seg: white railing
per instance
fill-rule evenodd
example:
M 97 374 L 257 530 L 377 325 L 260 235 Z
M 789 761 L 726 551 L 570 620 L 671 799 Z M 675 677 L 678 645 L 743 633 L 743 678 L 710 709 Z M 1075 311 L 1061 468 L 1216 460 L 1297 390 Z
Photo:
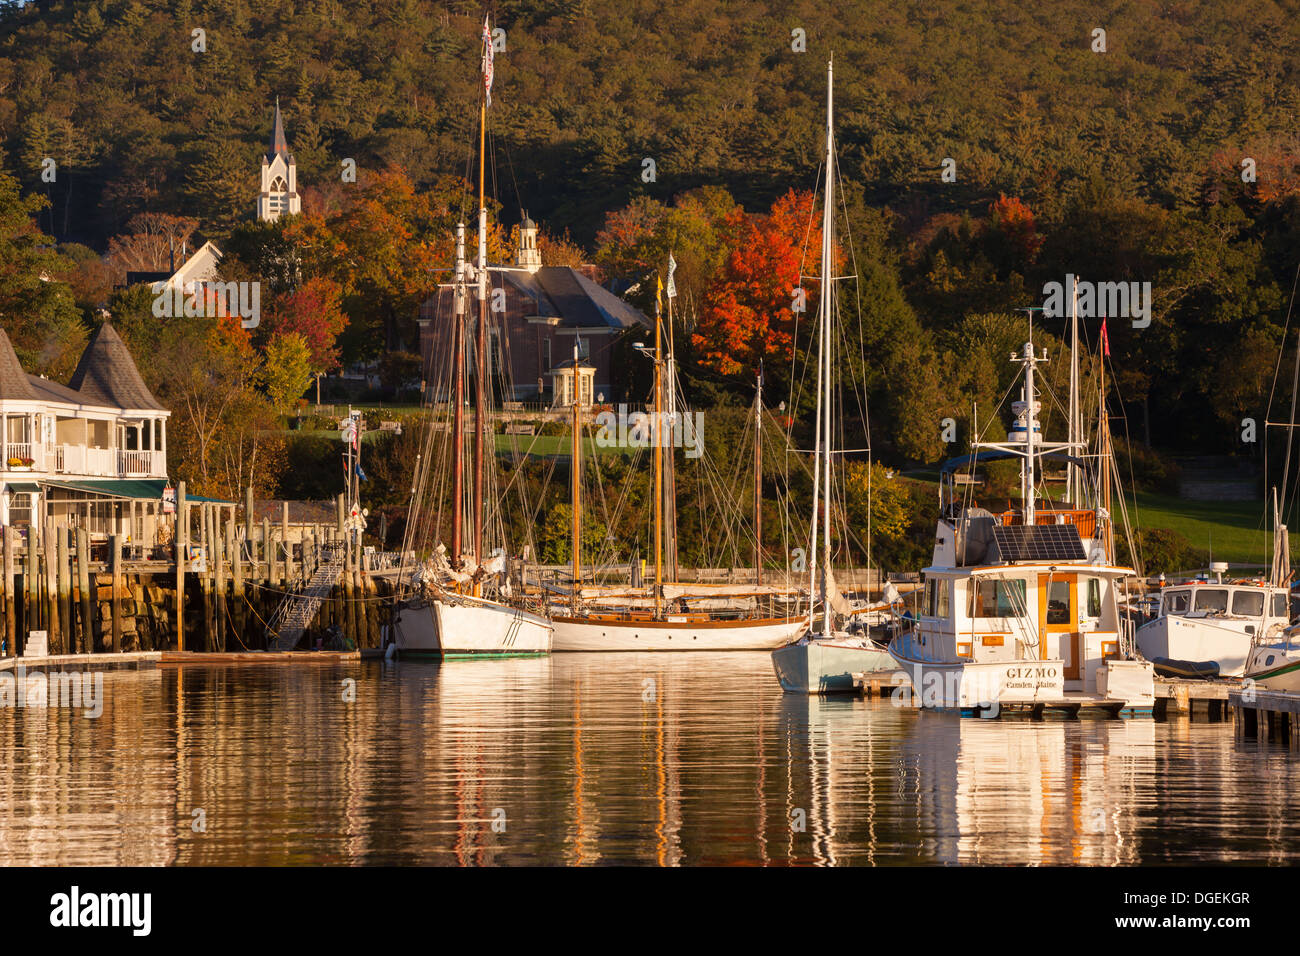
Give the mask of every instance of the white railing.
M 153 469 L 153 451 L 125 450 L 118 450 L 118 466 L 119 474 L 126 476 L 146 476 L 151 474 Z
M 8 470 L 15 468 L 29 468 L 37 471 L 43 470 L 44 461 L 43 449 L 38 445 L 27 442 L 7 442 L 3 444 L 4 456 L 3 461 L 0 461 L 0 466 Z M 23 465 L 10 467 L 9 463 L 10 459 L 24 460 L 31 459 L 33 463 L 29 466 Z
M 74 444 L 60 444 L 46 448 L 38 444 L 9 442 L 0 444 L 1 453 L 0 470 L 29 470 L 37 472 L 49 471 L 61 475 L 111 478 L 126 477 L 161 477 L 166 475 L 165 454 L 159 450 L 124 450 L 105 448 L 95 448 Z M 7 465 L 10 459 L 33 459 L 33 464 L 29 467 Z

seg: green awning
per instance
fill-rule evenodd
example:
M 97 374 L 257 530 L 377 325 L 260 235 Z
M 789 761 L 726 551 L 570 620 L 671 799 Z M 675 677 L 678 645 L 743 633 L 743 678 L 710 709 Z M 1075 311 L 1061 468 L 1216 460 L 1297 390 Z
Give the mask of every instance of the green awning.
M 34 482 L 5 482 L 6 491 L 12 493 L 31 493 L 40 491 L 39 485 Z
M 166 479 L 115 479 L 95 480 L 88 479 L 71 481 L 43 480 L 41 484 L 50 488 L 71 490 L 108 497 L 143 500 L 161 500 L 168 483 Z M 187 494 L 186 500 L 192 502 L 211 502 L 229 504 L 233 502 Z

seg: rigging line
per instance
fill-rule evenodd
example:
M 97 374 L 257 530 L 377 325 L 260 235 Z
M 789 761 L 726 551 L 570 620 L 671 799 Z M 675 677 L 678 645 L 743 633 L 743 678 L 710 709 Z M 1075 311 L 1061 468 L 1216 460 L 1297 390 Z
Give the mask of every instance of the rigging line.
M 1289 328 L 1296 296 L 1297 285 L 1300 281 L 1300 260 L 1298 260 L 1287 310 L 1272 383 L 1270 389 L 1268 403 L 1266 409 L 1266 420 L 1272 417 L 1273 401 L 1277 386 L 1282 361 L 1286 348 L 1287 335 Z M 1290 420 L 1295 424 L 1295 398 L 1293 385 L 1292 415 Z M 1267 476 L 1267 465 L 1268 443 L 1266 438 L 1265 445 L 1265 473 Z M 1287 450 L 1287 463 L 1289 467 L 1291 446 L 1289 435 Z M 1300 343 L 1297 344 L 1297 363 L 1300 364 Z M 1285 478 L 1282 488 L 1285 494 Z

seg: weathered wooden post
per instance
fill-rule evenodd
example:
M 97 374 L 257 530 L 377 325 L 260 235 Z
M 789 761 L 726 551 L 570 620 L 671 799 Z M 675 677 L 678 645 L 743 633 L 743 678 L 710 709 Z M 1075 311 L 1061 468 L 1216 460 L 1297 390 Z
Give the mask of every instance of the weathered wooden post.
M 16 529 L 12 526 L 3 528 L 3 570 L 4 582 L 5 650 L 6 656 L 16 656 L 16 637 L 18 630 L 15 617 L 17 605 L 15 593 L 15 545 Z
M 273 572 L 270 542 L 270 525 L 268 516 L 263 516 L 261 534 L 261 557 L 265 566 L 262 576 L 263 584 L 273 584 Z
M 39 596 L 39 579 L 36 534 L 36 528 L 34 524 L 29 530 L 24 557 L 24 583 L 26 590 L 23 625 L 19 630 L 18 638 L 19 650 L 25 645 L 27 632 L 39 628 L 41 618 Z
M 56 530 L 55 552 L 59 611 L 66 638 L 65 644 L 67 653 L 77 653 L 76 630 L 72 611 L 71 590 L 71 569 L 68 542 L 69 529 L 61 527 Z
M 206 565 L 198 574 L 203 606 L 203 622 L 204 628 L 203 649 L 210 652 L 212 648 L 212 602 L 210 582 L 210 572 L 212 556 L 208 536 L 208 505 L 204 503 L 200 505 L 199 545 L 203 550 Z
M 110 539 L 110 567 L 112 578 L 111 590 L 112 596 L 110 603 L 111 627 L 111 648 L 114 653 L 121 651 L 121 612 L 120 597 L 122 589 L 122 539 L 120 535 L 114 534 Z
M 46 517 L 42 551 L 45 568 L 45 602 L 47 609 L 48 631 L 48 646 L 51 654 L 65 653 L 59 616 L 58 600 L 56 531 L 53 517 Z
M 281 524 L 281 541 L 284 551 L 284 581 L 286 586 L 293 580 L 292 559 L 292 552 L 288 534 L 289 516 L 289 505 L 287 499 L 282 501 Z
M 186 483 L 180 480 L 177 484 L 176 509 L 174 516 L 174 534 L 176 574 L 175 596 L 176 602 L 176 651 L 185 651 L 184 633 L 184 602 L 186 555 L 186 550 L 188 543 L 188 504 L 186 496 Z
M 93 603 L 89 571 L 90 544 L 88 531 L 85 527 L 76 529 L 75 538 L 78 595 L 83 626 L 83 641 L 89 653 L 95 653 L 99 648 L 97 642 L 97 617 L 93 612 Z
M 233 562 L 232 566 L 233 578 L 233 599 L 236 611 L 237 629 L 242 641 L 245 630 L 247 610 L 244 583 L 244 567 L 243 556 L 237 545 L 232 552 Z M 233 507 L 228 527 L 228 540 L 233 540 L 236 534 L 235 525 L 236 525 Z
M 253 532 L 254 526 L 254 505 L 253 490 L 251 485 L 245 488 L 244 519 L 245 540 L 251 548 L 254 538 Z M 255 561 L 255 557 L 250 553 L 250 555 Z

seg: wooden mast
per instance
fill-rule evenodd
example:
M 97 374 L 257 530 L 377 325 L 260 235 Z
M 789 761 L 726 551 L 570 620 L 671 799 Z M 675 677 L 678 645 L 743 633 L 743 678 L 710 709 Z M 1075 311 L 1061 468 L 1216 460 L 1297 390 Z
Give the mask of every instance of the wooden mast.
M 576 336 L 573 354 L 571 477 L 572 521 L 572 583 L 571 606 L 572 612 L 576 615 L 579 609 L 579 598 L 581 579 L 581 555 L 580 551 L 581 535 L 581 464 L 580 409 L 578 383 L 579 353 Z
M 677 527 L 676 516 L 675 451 L 673 441 L 665 439 L 661 453 L 664 457 L 665 543 L 669 579 L 676 582 L 679 576 Z M 667 290 L 667 354 L 663 373 L 666 379 L 667 401 L 666 411 L 670 434 L 679 427 L 685 435 L 685 422 L 679 422 L 676 401 L 676 370 L 673 328 L 673 289 Z
M 1116 561 L 1114 546 L 1111 486 L 1112 453 L 1106 404 L 1105 381 L 1105 357 L 1106 341 L 1104 338 L 1099 361 L 1099 418 L 1102 470 L 1102 506 L 1106 513 L 1106 519 L 1104 545 L 1107 559 L 1113 565 Z
M 475 421 L 474 529 L 473 554 L 476 566 L 482 565 L 484 474 L 484 433 L 486 406 L 485 386 L 488 303 L 487 242 L 487 213 L 485 203 L 485 150 L 487 89 L 485 84 L 481 93 L 480 132 L 479 197 L 478 286 L 479 309 L 475 353 L 476 380 L 475 389 Z M 491 41 L 485 29 L 485 63 Z M 474 592 L 476 596 L 480 593 L 481 585 L 476 577 Z
M 662 324 L 660 303 L 657 297 L 655 332 L 655 384 L 654 417 L 652 433 L 655 450 L 655 520 L 654 525 L 656 574 L 654 589 L 654 610 L 656 619 L 661 615 L 663 571 L 663 501 L 662 406 L 663 402 L 662 375 Z
M 464 424 L 465 380 L 466 273 L 465 250 L 465 226 L 460 222 L 457 229 L 457 257 L 454 296 L 455 313 L 454 330 L 453 401 L 454 405 L 452 442 L 454 447 L 452 546 L 451 564 L 456 570 L 462 566 L 464 509 Z
M 757 386 L 755 402 L 755 438 L 754 511 L 755 555 L 755 585 L 762 585 L 763 548 L 762 543 L 762 400 L 763 376 L 761 361 L 757 374 Z

